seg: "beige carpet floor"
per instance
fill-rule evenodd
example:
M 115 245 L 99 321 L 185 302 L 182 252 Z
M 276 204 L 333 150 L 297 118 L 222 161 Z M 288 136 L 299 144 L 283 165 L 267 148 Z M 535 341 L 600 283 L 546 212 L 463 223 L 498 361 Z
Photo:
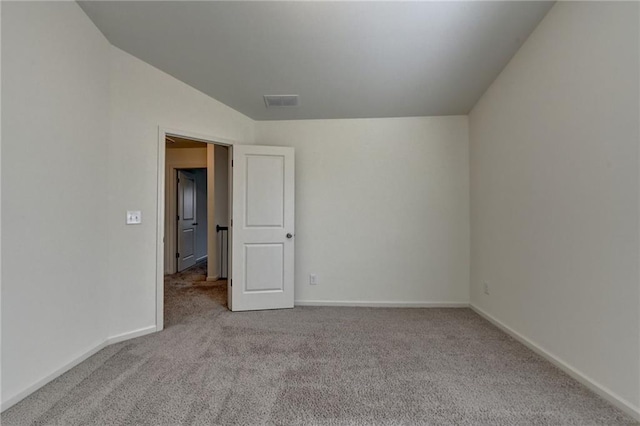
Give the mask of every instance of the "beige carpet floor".
M 302 307 L 288 310 L 232 313 L 226 309 L 226 283 L 204 283 L 202 266 L 166 279 L 166 330 L 106 348 L 2 414 L 2 425 L 264 425 L 611 425 L 634 424 L 634 421 L 468 309 L 405 309 Z

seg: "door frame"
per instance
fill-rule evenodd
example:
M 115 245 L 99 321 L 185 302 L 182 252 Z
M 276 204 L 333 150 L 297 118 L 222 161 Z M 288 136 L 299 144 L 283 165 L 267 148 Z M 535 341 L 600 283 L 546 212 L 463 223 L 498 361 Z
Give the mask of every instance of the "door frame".
M 233 157 L 233 145 L 239 142 L 216 136 L 205 135 L 194 132 L 158 126 L 157 165 L 157 195 L 156 216 L 157 220 L 156 239 L 156 331 L 161 331 L 164 327 L 164 266 L 165 214 L 166 140 L 167 136 L 183 138 L 211 144 L 226 146 L 229 148 L 229 163 Z M 229 164 L 229 217 L 232 218 L 232 194 L 233 182 L 231 164 Z M 230 244 L 229 250 L 232 250 L 231 244 L 232 232 L 231 227 L 228 236 Z M 229 275 L 227 282 L 228 287 L 232 277 Z

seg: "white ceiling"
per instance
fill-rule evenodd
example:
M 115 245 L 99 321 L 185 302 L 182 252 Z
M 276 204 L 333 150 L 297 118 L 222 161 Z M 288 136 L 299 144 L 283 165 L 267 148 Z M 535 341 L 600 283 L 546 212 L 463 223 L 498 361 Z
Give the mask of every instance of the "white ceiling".
M 554 3 L 537 1 L 403 2 L 290 2 L 91 1 L 79 3 L 111 43 L 256 120 L 420 116 L 466 114 L 492 82 Z M 267 109 L 263 99 L 264 94 L 299 94 L 300 107 Z

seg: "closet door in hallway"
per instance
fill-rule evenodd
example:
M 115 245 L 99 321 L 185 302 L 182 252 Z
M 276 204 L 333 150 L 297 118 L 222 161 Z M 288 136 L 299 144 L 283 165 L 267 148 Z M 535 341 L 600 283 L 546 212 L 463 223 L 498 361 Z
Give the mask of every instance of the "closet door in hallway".
M 178 239 L 178 251 L 176 255 L 178 259 L 178 271 L 182 271 L 192 266 L 196 263 L 196 227 L 198 226 L 196 214 L 196 182 L 194 174 L 190 171 L 178 170 L 178 210 L 177 225 Z

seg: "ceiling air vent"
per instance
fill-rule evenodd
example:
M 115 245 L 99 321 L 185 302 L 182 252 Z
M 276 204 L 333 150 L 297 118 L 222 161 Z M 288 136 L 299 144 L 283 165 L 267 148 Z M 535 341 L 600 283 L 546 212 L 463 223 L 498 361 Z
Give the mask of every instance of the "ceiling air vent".
M 265 104 L 267 108 L 276 107 L 294 107 L 299 105 L 299 100 L 298 95 L 264 95 Z

